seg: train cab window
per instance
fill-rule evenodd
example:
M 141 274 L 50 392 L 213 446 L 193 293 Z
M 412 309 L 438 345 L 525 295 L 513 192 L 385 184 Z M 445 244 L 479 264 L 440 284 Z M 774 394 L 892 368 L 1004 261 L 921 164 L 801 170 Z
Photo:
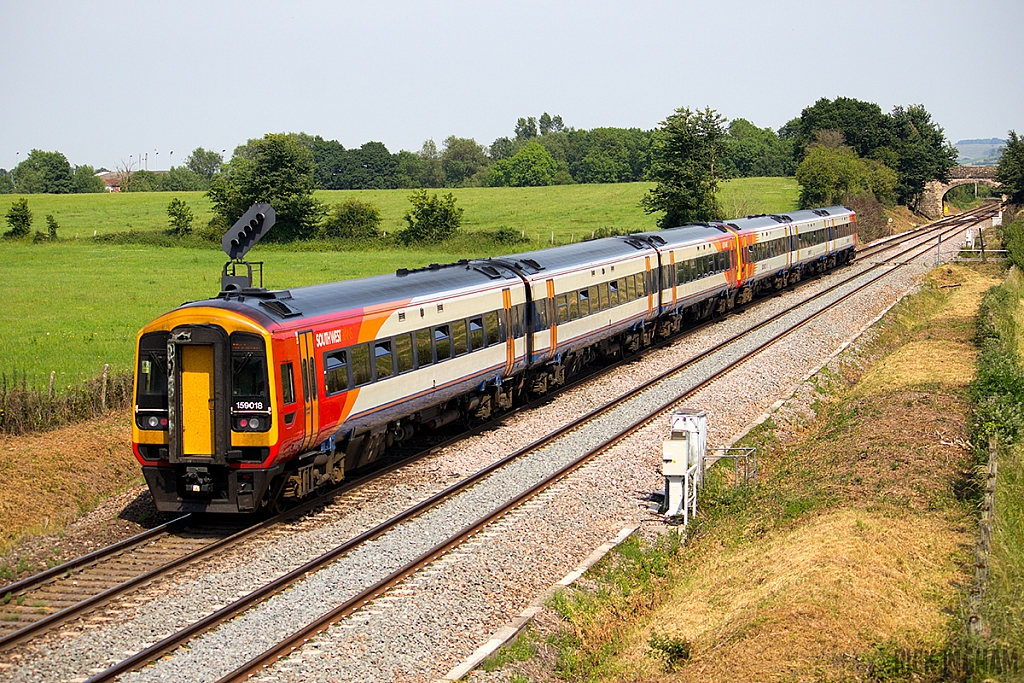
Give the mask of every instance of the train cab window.
M 470 351 L 474 351 L 485 347 L 485 339 L 483 317 L 472 318 L 468 321 L 469 325 Z
M 417 367 L 424 367 L 432 364 L 434 360 L 432 342 L 432 331 L 428 328 L 416 330 L 415 337 L 417 363 Z
M 465 320 L 458 320 L 451 323 L 451 330 L 454 352 L 455 356 L 463 355 L 469 351 L 467 332 L 467 325 Z
M 598 287 L 600 310 L 608 310 L 610 303 L 609 287 L 608 283 L 601 283 Z
M 326 393 L 330 395 L 344 391 L 348 389 L 350 385 L 349 380 L 347 356 L 347 350 L 339 350 L 328 353 L 324 355 L 324 361 L 325 385 Z M 284 369 L 285 366 L 282 366 L 282 376 Z
M 407 372 L 413 369 L 414 365 L 413 344 L 411 332 L 394 337 L 394 351 L 397 363 L 397 371 L 399 374 Z
M 434 345 L 437 363 L 452 358 L 452 348 L 450 330 L 449 325 L 442 325 L 434 328 Z
M 264 405 L 269 405 L 268 376 L 265 347 L 263 339 L 257 335 L 245 333 L 233 333 L 231 339 L 232 381 L 231 383 L 232 399 L 243 399 L 250 402 L 263 400 Z
M 352 378 L 352 386 L 357 387 L 370 383 L 372 380 L 372 370 L 370 358 L 370 350 L 368 344 L 360 344 L 349 349 Z
M 498 344 L 504 341 L 499 320 L 499 316 L 497 311 L 492 311 L 485 314 L 485 321 L 487 341 L 488 345 Z
M 282 401 L 286 405 L 295 403 L 294 374 L 293 363 L 282 363 L 280 366 Z
M 590 294 L 588 289 L 578 291 L 580 316 L 584 317 L 590 314 L 591 311 L 590 306 Z
M 388 378 L 394 374 L 394 359 L 390 340 L 383 340 L 373 343 L 374 353 L 374 362 L 375 376 L 377 380 Z
M 167 345 L 169 338 L 169 332 L 145 334 L 140 340 L 139 353 L 139 368 L 138 397 L 139 407 L 146 408 L 167 408 Z

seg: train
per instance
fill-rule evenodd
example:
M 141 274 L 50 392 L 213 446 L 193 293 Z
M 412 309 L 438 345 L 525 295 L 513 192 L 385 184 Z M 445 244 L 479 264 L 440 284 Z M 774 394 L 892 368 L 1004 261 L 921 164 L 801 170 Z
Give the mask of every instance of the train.
M 336 484 L 417 433 L 464 420 L 486 419 L 528 397 L 544 395 L 600 357 L 629 355 L 679 331 L 686 324 L 719 316 L 763 294 L 852 261 L 857 247 L 857 216 L 850 208 L 835 206 L 626 234 L 522 253 L 396 271 L 390 274 L 283 290 L 268 290 L 234 278 L 225 277 L 217 297 L 185 304 L 149 322 L 138 334 L 134 393 L 133 448 L 159 511 L 244 514 L 277 509 Z

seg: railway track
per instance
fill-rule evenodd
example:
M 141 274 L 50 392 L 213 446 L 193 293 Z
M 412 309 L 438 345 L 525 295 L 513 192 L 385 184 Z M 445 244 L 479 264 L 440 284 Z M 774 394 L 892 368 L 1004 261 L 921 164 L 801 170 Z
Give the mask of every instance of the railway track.
M 372 529 L 336 550 L 335 554 L 326 559 L 318 560 L 291 572 L 269 586 L 256 597 L 242 599 L 235 605 L 226 607 L 210 615 L 186 634 L 178 636 L 174 642 L 168 642 L 159 647 L 155 646 L 125 661 L 119 669 L 115 668 L 98 676 L 94 680 L 109 680 L 118 673 L 141 666 L 145 660 L 152 659 L 158 649 L 163 653 L 171 649 L 177 644 L 213 627 L 217 623 L 243 611 L 253 604 L 286 587 L 294 585 L 300 578 L 341 556 L 379 537 L 403 521 L 423 514 L 430 509 L 451 498 L 501 467 L 524 455 L 517 453 L 491 468 L 447 489 L 430 502 L 426 502 L 410 509 L 387 527 L 382 526 L 376 529 Z M 182 531 L 188 527 L 180 526 L 176 530 L 164 529 L 165 535 L 196 536 L 198 541 L 203 536 L 202 548 L 182 550 L 179 555 L 190 558 L 185 560 L 175 559 L 176 566 L 210 555 L 219 549 L 225 549 L 234 545 L 249 537 L 258 530 L 282 521 L 276 518 L 250 529 L 237 530 L 223 529 L 219 532 L 208 533 L 195 531 Z M 10 593 L 11 597 L 7 603 L 16 605 L 19 614 L 18 621 L 22 620 L 24 612 L 33 610 L 42 611 L 39 606 L 33 607 L 39 600 L 33 598 L 23 585 L 32 583 L 28 580 L 3 589 L 3 594 Z M 105 595 L 101 599 L 79 610 L 79 613 L 111 599 L 116 595 L 154 580 L 157 576 L 174 569 L 170 568 L 162 572 L 147 572 L 143 574 L 144 579 L 134 577 L 117 585 L 133 583 L 132 585 L 117 592 L 106 595 L 110 588 L 94 591 L 96 595 Z M 74 605 L 70 605 L 67 612 L 58 618 L 53 618 L 47 623 L 44 617 L 35 622 L 43 622 L 44 626 L 24 632 L 17 638 L 6 640 L 0 639 L 0 645 L 5 646 L 21 641 L 58 623 L 67 621 L 75 614 Z M 926 237 L 930 240 L 936 230 L 944 230 L 949 233 L 964 229 L 964 225 L 953 218 L 933 225 L 927 231 L 923 230 L 913 237 Z M 71 579 L 80 573 L 80 569 L 67 565 L 63 565 L 54 570 L 40 585 L 39 591 L 44 586 L 58 581 L 57 574 L 66 581 Z M 140 549 L 160 545 L 151 539 L 134 539 L 129 546 Z M 325 501 L 321 500 L 308 504 L 299 510 L 286 513 L 286 517 L 293 518 L 303 510 L 310 509 L 319 505 L 324 505 Z M 430 548 L 423 557 L 432 557 L 439 552 L 438 547 L 460 543 L 445 539 L 439 546 Z M 113 559 L 111 566 L 129 567 L 136 563 L 136 560 Z M 130 550 L 132 554 L 142 551 L 129 548 L 121 548 L 114 552 L 115 558 L 123 557 Z M 368 586 L 369 595 L 384 590 L 383 586 Z M 357 482 L 353 482 L 351 487 L 347 486 L 341 491 L 333 495 L 338 495 L 352 489 Z M 364 597 L 355 596 L 353 605 L 357 606 Z M 79 586 L 89 585 L 92 581 L 80 581 Z M 167 545 L 172 546 L 181 541 L 167 541 Z M 96 562 L 91 560 L 83 564 L 95 566 Z M 535 444 L 534 451 L 541 448 L 543 444 Z M 866 250 L 861 259 L 871 254 Z M 391 582 L 400 581 L 399 577 L 392 578 Z M 183 520 L 177 520 L 175 524 L 184 524 Z M 893 244 L 885 248 L 892 249 L 897 245 Z M 486 525 L 487 521 L 480 521 L 479 525 Z M 882 263 L 871 268 L 882 267 Z M 210 548 L 221 542 L 221 546 Z M 930 242 L 925 251 L 931 248 Z M 159 555 L 159 551 L 150 554 Z M 18 596 L 24 596 L 22 599 L 18 600 Z M 193 553 L 201 553 L 192 557 Z M 469 535 L 476 531 L 470 530 Z M 349 604 L 349 609 L 355 608 Z M 510 503 L 511 508 L 516 504 Z M 46 614 L 48 618 L 53 614 Z M 338 618 L 337 614 L 332 618 Z
M 807 315 L 786 323 L 780 321 L 812 302 L 848 286 L 829 306 L 854 295 L 884 276 L 885 272 L 865 277 L 875 271 L 889 271 L 910 260 L 932 249 L 934 231 L 920 234 L 930 240 L 927 244 L 910 247 L 864 270 L 730 339 L 697 358 L 692 358 L 654 379 L 531 445 L 514 453 L 381 524 L 348 541 L 248 595 L 93 677 L 90 682 L 106 681 L 151 662 L 217 625 L 230 620 L 290 586 L 289 594 L 301 593 L 300 582 L 326 566 L 344 564 L 361 553 L 374 552 L 373 542 L 395 532 L 411 521 L 421 519 L 477 489 L 478 485 L 512 469 L 514 464 L 531 458 L 556 468 L 531 485 L 520 490 L 483 516 L 475 516 L 433 544 L 403 543 L 410 552 L 420 551 L 412 558 L 371 582 L 363 581 L 363 587 L 338 606 L 306 624 L 225 676 L 221 680 L 243 680 L 254 671 L 283 656 L 316 633 L 349 614 L 520 504 L 538 493 L 670 407 L 784 336 L 799 328 L 829 307 L 825 306 Z M 632 403 L 648 405 L 640 415 L 611 430 L 611 435 L 589 445 L 582 456 L 570 458 L 564 462 L 545 453 L 567 434 L 593 424 L 609 413 Z M 694 382 L 668 389 L 669 399 L 655 402 L 644 393 L 682 373 L 706 364 L 709 357 L 728 358 L 727 349 L 739 339 L 774 326 L 783 328 L 767 334 L 767 339 Z M 947 237 L 965 229 L 967 224 L 951 221 L 937 229 Z M 247 643 L 258 650 L 267 637 L 252 639 Z M 314 589 L 313 593 L 322 598 L 322 593 Z

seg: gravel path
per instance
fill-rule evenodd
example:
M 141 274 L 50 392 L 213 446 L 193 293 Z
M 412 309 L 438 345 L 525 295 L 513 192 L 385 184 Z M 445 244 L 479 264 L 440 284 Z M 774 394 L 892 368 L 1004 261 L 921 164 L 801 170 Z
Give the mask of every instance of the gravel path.
M 648 493 L 661 489 L 660 446 L 666 427 L 659 421 L 634 435 L 408 581 L 397 590 L 312 641 L 298 653 L 260 675 L 258 680 L 429 680 L 443 675 L 540 593 L 625 525 L 658 523 L 647 507 Z M 39 639 L 19 659 L 0 657 L 0 673 L 12 680 L 34 681 L 81 680 L 95 672 L 332 547 L 467 474 L 585 412 L 598 403 L 735 333 L 750 320 L 770 318 L 791 302 L 862 266 L 856 265 L 754 307 L 626 367 L 600 383 L 565 394 L 540 411 L 509 419 L 506 427 L 467 440 L 373 484 L 359 496 L 343 500 L 225 558 L 203 562 L 86 620 Z M 396 530 L 147 669 L 124 677 L 133 681 L 212 681 L 237 666 L 239 656 L 255 653 L 431 545 L 497 503 L 498 491 L 525 488 L 524 482 L 552 470 L 598 436 L 594 428 L 567 446 L 552 447 L 503 472 L 487 487 L 476 487 L 422 517 L 416 524 Z M 720 445 L 757 417 L 915 283 L 933 261 L 933 254 L 926 264 L 905 268 L 883 285 L 847 303 L 841 311 L 809 325 L 687 401 L 708 411 L 711 445 Z M 709 371 L 710 361 L 703 361 L 679 382 Z M 663 398 L 652 392 L 636 402 L 650 406 Z

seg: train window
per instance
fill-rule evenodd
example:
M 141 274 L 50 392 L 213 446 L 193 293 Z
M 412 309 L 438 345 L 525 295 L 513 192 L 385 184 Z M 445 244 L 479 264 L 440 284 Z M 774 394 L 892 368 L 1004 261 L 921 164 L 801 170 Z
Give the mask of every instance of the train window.
M 569 315 L 568 296 L 567 294 L 563 294 L 556 297 L 556 317 L 558 325 L 568 322 L 570 319 Z
M 467 325 L 465 320 L 452 321 L 451 328 L 454 352 L 455 356 L 463 355 L 469 351 L 467 332 Z
M 525 317 L 526 305 L 525 303 L 513 306 L 512 311 L 512 331 L 515 338 L 525 337 L 526 333 Z
M 438 362 L 452 358 L 452 347 L 451 342 L 450 329 L 448 325 L 442 325 L 434 328 L 434 345 L 436 354 L 436 358 Z
M 397 371 L 399 374 L 410 371 L 414 366 L 413 345 L 411 332 L 394 337 L 394 352 L 396 356 L 397 364 Z
M 293 363 L 288 363 L 281 363 L 280 368 L 281 383 L 282 401 L 286 406 L 295 402 L 294 377 Z
M 620 304 L 626 303 L 630 300 L 627 293 L 627 286 L 626 282 L 627 278 L 623 277 L 618 279 L 616 286 L 619 293 L 619 300 Z
M 547 312 L 548 310 L 548 298 L 536 299 L 533 303 L 533 312 L 534 327 L 535 331 L 541 331 L 549 328 Z
M 356 387 L 370 383 L 372 380 L 372 373 L 369 344 L 360 344 L 349 349 L 352 378 L 352 385 Z
M 575 320 L 581 317 L 578 292 L 574 290 L 566 294 L 568 305 L 568 314 L 570 320 Z
M 611 281 L 608 283 L 609 297 L 609 304 L 612 308 L 619 304 L 619 290 L 617 281 Z
M 377 380 L 386 379 L 394 374 L 394 359 L 390 340 L 383 340 L 374 343 L 374 360 L 375 376 Z
M 139 350 L 138 407 L 142 408 L 155 409 L 167 409 L 167 346 L 169 338 L 169 333 L 163 332 L 144 334 L 140 341 Z
M 499 318 L 497 310 L 486 313 L 484 318 L 486 329 L 487 341 L 488 345 L 498 344 L 504 341 L 501 334 L 501 329 L 499 325 Z
M 267 388 L 268 375 L 264 340 L 257 335 L 245 333 L 233 333 L 231 337 L 232 383 L 232 398 L 262 399 L 269 404 L 269 396 Z
M 325 386 L 328 395 L 347 390 L 350 386 L 349 381 L 347 357 L 347 350 L 339 350 L 324 355 Z
M 605 310 L 609 308 L 609 303 L 610 299 L 609 294 L 609 288 L 608 283 L 602 283 L 597 286 L 598 290 L 600 306 L 600 310 Z
M 484 326 L 482 317 L 478 317 L 468 320 L 469 328 L 470 350 L 474 351 L 485 347 L 485 343 Z
M 635 280 L 635 277 L 632 275 L 625 278 L 627 294 L 628 301 L 632 301 L 638 298 Z
M 590 314 L 591 310 L 590 305 L 590 296 L 588 288 L 578 292 L 580 316 L 584 317 Z
M 432 331 L 428 328 L 416 330 L 415 335 L 417 362 L 417 367 L 424 367 L 434 363 L 434 358 L 432 344 Z

